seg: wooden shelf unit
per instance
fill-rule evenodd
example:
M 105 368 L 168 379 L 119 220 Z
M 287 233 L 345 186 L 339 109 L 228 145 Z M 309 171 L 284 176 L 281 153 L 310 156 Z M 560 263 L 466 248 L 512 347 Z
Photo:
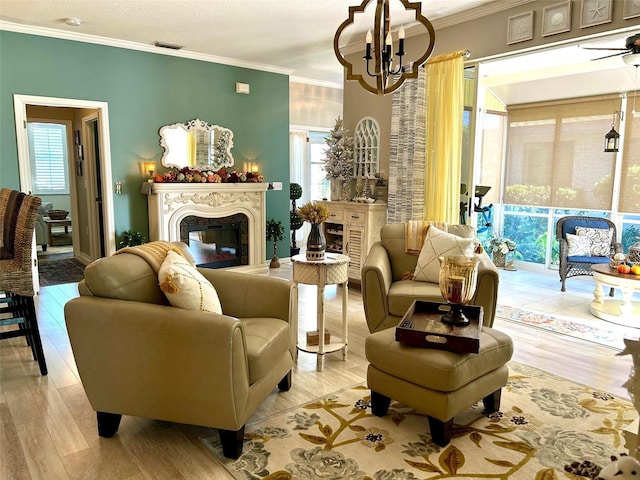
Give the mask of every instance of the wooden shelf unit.
M 329 208 L 330 216 L 328 220 L 323 223 L 324 233 L 327 245 L 327 252 L 344 254 L 349 256 L 348 276 L 350 281 L 360 283 L 362 265 L 372 244 L 380 239 L 379 231 L 386 222 L 387 216 L 387 203 L 366 203 L 331 201 L 322 202 Z

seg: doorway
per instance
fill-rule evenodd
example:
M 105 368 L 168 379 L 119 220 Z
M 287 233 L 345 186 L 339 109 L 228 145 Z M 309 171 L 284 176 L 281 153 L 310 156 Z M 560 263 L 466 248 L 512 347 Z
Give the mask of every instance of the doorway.
M 109 187 L 112 183 L 108 107 L 105 102 L 20 95 L 14 95 L 14 104 L 20 180 L 21 191 L 33 192 L 27 129 L 27 107 L 52 107 L 73 109 L 74 113 L 81 119 L 78 133 L 74 132 L 74 148 L 77 149 L 71 157 L 69 168 L 70 176 L 70 211 L 75 224 L 72 230 L 75 256 L 85 264 L 103 256 L 110 255 L 115 252 L 115 235 L 113 201 Z M 79 141 L 75 140 L 75 134 L 79 136 Z

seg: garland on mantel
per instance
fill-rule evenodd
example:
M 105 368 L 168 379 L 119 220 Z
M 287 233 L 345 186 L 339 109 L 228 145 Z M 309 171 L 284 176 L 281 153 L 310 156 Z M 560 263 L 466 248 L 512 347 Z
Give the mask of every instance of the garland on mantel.
M 229 171 L 224 167 L 216 171 L 208 171 L 195 169 L 188 167 L 184 167 L 180 169 L 175 168 L 168 171 L 163 174 L 156 174 L 153 178 L 153 182 L 158 183 L 260 183 L 264 181 L 264 176 L 257 172 Z

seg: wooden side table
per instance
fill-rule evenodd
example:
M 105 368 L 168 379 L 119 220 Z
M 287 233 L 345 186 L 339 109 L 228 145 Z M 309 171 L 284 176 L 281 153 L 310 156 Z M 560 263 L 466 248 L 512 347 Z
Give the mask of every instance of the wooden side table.
M 62 220 L 54 220 L 49 217 L 43 217 L 44 222 L 47 224 L 48 244 L 52 246 L 59 245 L 66 245 L 66 238 L 64 243 L 58 243 L 56 240 L 56 236 L 52 232 L 52 227 L 64 227 L 65 236 L 69 234 L 69 227 L 72 226 L 72 218 L 68 217 Z
M 298 345 L 298 336 L 296 330 L 296 345 L 298 350 L 317 354 L 317 370 L 323 370 L 324 364 L 324 354 L 342 350 L 343 359 L 347 359 L 348 337 L 347 316 L 348 294 L 348 273 L 349 257 L 341 254 L 325 254 L 325 259 L 321 261 L 310 261 L 306 259 L 306 255 L 301 254 L 291 257 L 293 268 L 293 282 L 317 286 L 317 327 L 319 334 L 319 344 L 315 346 L 306 345 L 302 347 Z M 342 337 L 341 341 L 324 344 L 325 321 L 324 300 L 325 286 L 334 284 L 342 285 Z

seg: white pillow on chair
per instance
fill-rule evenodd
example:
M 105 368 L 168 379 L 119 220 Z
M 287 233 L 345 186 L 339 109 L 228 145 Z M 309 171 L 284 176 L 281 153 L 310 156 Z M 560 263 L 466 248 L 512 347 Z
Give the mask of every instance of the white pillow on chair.
M 567 256 L 591 256 L 591 240 L 587 237 L 583 235 L 566 234 L 566 238 L 568 245 L 568 249 Z
M 611 243 L 613 231 L 611 229 L 599 228 L 590 228 L 577 226 L 575 229 L 578 236 L 583 236 L 589 239 L 591 243 L 590 254 L 592 256 L 608 256 L 611 251 Z
M 160 287 L 172 306 L 190 310 L 198 310 L 215 313 L 222 314 L 222 310 L 218 295 L 212 284 L 183 256 L 176 252 L 169 250 L 158 272 Z
M 457 255 L 473 256 L 476 243 L 476 238 L 463 238 L 440 230 L 433 226 L 429 226 L 424 243 L 420 252 L 414 274 L 414 280 L 433 283 L 439 283 L 439 275 L 440 265 L 438 256 Z

